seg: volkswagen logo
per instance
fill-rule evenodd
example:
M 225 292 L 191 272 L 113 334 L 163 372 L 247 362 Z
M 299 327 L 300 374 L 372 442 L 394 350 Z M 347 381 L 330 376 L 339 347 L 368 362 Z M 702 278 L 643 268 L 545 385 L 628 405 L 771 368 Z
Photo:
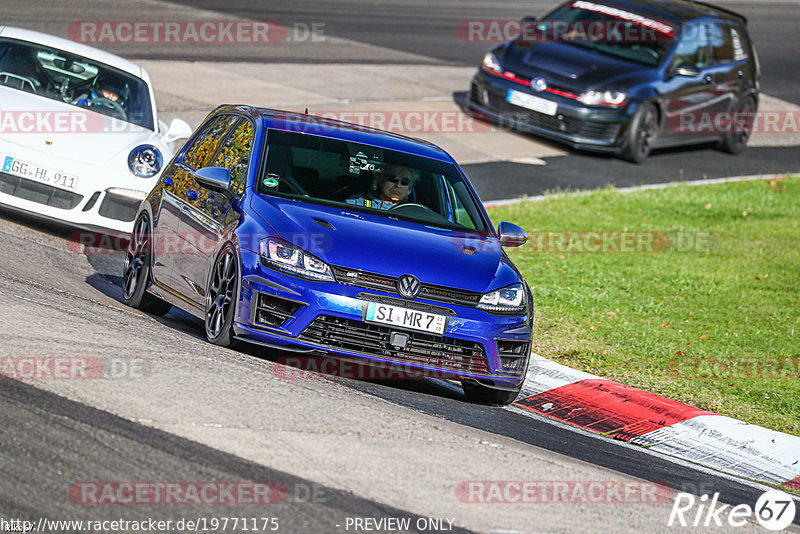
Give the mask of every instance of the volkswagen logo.
M 397 286 L 398 293 L 405 299 L 414 299 L 420 293 L 421 287 L 420 281 L 414 275 L 403 275 L 398 279 Z
M 531 80 L 530 84 L 532 89 L 537 92 L 541 92 L 547 89 L 547 83 L 545 79 L 541 77 L 536 77 Z

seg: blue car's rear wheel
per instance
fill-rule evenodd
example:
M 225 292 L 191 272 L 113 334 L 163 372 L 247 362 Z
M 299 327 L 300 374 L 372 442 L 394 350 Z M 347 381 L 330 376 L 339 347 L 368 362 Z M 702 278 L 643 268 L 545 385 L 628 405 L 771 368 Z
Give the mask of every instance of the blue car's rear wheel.
M 126 305 L 156 315 L 165 315 L 171 308 L 170 304 L 146 292 L 150 280 L 151 258 L 151 252 L 152 248 L 150 223 L 146 214 L 142 213 L 137 220 L 128 245 L 123 271 L 123 300 Z
M 226 245 L 219 254 L 213 265 L 209 278 L 206 293 L 205 328 L 207 338 L 211 343 L 229 348 L 235 344 L 232 327 L 237 299 L 239 282 L 239 270 L 237 257 L 234 248 L 230 245 Z

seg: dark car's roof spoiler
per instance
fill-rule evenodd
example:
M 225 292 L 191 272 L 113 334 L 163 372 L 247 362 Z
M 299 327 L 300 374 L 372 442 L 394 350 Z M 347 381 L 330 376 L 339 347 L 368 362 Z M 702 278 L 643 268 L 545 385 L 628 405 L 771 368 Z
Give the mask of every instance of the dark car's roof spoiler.
M 693 0 L 689 0 L 691 4 L 697 5 L 713 9 L 714 10 L 728 14 L 741 20 L 747 26 L 747 18 L 739 13 L 729 9 L 705 2 L 697 1 Z

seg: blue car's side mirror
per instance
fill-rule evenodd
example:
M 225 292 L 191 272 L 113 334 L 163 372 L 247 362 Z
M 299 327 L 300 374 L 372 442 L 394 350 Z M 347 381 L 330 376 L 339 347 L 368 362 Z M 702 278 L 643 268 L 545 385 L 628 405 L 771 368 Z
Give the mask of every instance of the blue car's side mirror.
M 203 187 L 210 190 L 218 192 L 229 192 L 229 188 L 231 177 L 230 171 L 226 168 L 218 167 L 205 167 L 196 171 L 195 176 L 196 181 Z
M 498 233 L 501 246 L 506 247 L 517 247 L 526 243 L 528 238 L 527 233 L 520 227 L 514 224 L 507 222 L 501 222 L 498 227 Z

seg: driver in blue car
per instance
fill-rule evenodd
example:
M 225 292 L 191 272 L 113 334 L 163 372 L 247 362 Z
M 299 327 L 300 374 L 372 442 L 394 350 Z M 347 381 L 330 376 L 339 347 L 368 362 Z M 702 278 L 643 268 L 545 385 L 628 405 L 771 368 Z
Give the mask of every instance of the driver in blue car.
M 346 199 L 347 203 L 371 208 L 387 210 L 405 201 L 409 194 L 414 184 L 419 178 L 420 174 L 418 170 L 399 165 L 386 164 L 365 193 L 352 196 Z

